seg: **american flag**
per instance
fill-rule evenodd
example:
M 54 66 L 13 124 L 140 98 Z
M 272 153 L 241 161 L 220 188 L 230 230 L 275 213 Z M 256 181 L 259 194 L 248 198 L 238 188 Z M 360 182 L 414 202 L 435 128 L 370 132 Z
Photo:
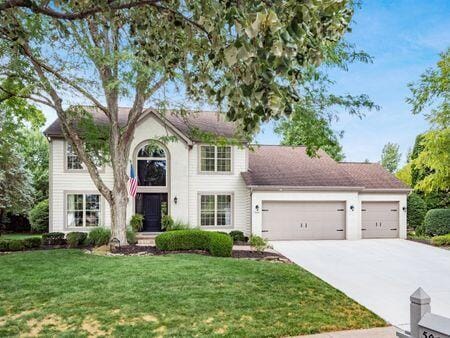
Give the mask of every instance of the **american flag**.
M 130 196 L 134 198 L 136 196 L 138 183 L 137 179 L 135 176 L 133 165 L 131 163 L 130 168 L 130 175 L 128 183 L 129 187 L 129 192 Z

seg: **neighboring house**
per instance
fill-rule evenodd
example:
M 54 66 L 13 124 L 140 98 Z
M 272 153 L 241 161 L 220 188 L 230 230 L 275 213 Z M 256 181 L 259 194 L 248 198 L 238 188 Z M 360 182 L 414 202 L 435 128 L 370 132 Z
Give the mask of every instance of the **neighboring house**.
M 139 121 L 131 147 L 130 161 L 136 170 L 139 183 L 137 196 L 128 203 L 128 218 L 136 212 L 145 215 L 144 232 L 161 232 L 161 216 L 165 211 L 174 218 L 203 229 L 222 231 L 241 230 L 247 235 L 253 234 L 272 239 L 350 239 L 392 237 L 406 238 L 406 198 L 410 189 L 377 164 L 355 163 L 337 163 L 322 151 L 314 158 L 308 157 L 304 147 L 274 146 L 252 146 L 252 151 L 245 142 L 238 146 L 221 146 L 205 144 L 199 141 L 193 129 L 231 139 L 236 133 L 233 123 L 223 121 L 217 114 L 210 112 L 193 113 L 185 117 L 169 114 L 163 115 L 149 109 Z M 44 131 L 50 142 L 50 231 L 86 231 L 96 226 L 110 227 L 110 209 L 104 198 L 100 195 L 87 172 L 63 137 L 58 119 Z M 101 175 L 106 184 L 113 185 L 112 170 L 107 166 L 101 169 Z M 163 143 L 152 142 L 158 146 L 148 147 L 149 141 L 175 135 L 177 141 Z M 100 124 L 105 122 L 104 115 L 93 111 L 94 120 Z M 120 108 L 120 122 L 125 123 L 129 109 Z

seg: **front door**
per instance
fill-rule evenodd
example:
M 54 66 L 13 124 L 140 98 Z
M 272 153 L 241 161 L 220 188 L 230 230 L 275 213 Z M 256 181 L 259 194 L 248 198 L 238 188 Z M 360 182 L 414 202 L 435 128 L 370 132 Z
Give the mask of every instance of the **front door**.
M 162 203 L 167 203 L 167 194 L 157 193 L 141 193 L 136 195 L 136 213 L 140 213 L 144 216 L 143 227 L 142 231 L 147 232 L 158 232 L 162 231 L 161 227 L 162 207 Z

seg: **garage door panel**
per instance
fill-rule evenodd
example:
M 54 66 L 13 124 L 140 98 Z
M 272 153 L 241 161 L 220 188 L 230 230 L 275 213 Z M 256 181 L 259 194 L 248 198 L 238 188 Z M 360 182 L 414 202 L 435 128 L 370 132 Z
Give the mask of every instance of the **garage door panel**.
M 398 202 L 362 202 L 362 238 L 397 238 L 399 235 L 399 206 Z
M 271 201 L 264 201 L 262 207 L 263 213 L 262 218 L 262 223 L 263 237 L 273 240 L 320 239 L 345 239 L 345 202 L 311 202 Z

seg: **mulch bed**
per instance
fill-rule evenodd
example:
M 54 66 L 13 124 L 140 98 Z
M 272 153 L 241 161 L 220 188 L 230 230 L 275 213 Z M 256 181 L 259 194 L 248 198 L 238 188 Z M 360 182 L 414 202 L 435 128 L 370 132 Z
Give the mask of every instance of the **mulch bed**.
M 193 254 L 210 255 L 207 251 L 199 250 L 188 250 L 166 251 L 160 250 L 154 246 L 143 246 L 129 245 L 124 247 L 116 248 L 113 252 L 113 254 L 130 255 L 142 255 L 146 254 L 155 255 L 161 255 L 183 253 Z M 248 250 L 232 250 L 232 258 L 242 258 L 262 260 L 277 261 L 287 263 L 292 263 L 286 257 L 280 254 L 272 252 L 260 252 Z

